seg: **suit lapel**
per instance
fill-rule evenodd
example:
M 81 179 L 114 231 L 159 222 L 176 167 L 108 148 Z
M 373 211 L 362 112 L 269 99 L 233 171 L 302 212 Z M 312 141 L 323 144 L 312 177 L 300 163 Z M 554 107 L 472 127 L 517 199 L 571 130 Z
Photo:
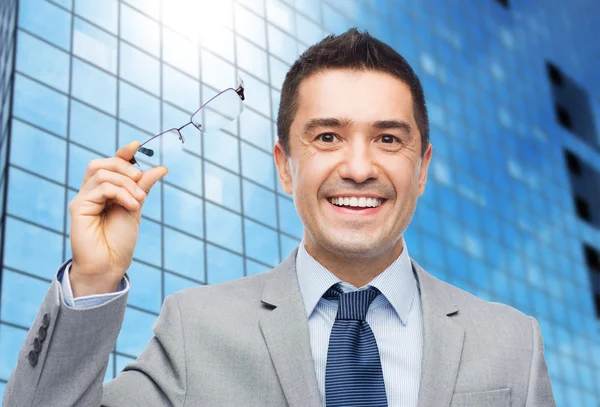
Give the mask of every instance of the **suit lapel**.
M 310 344 L 307 318 L 297 281 L 295 266 L 297 248 L 279 265 L 275 268 L 263 292 L 262 301 L 265 311 L 260 318 L 260 327 L 285 396 L 290 407 L 297 406 L 318 407 L 322 405 L 318 388 Z
M 418 407 L 439 406 L 446 406 L 450 405 L 453 394 L 462 353 L 464 338 L 464 329 L 452 320 L 451 316 L 459 310 L 446 295 L 446 290 L 442 282 L 425 271 L 412 258 L 411 261 L 420 285 L 423 320 L 423 332 L 424 336 L 422 365 L 418 402 Z

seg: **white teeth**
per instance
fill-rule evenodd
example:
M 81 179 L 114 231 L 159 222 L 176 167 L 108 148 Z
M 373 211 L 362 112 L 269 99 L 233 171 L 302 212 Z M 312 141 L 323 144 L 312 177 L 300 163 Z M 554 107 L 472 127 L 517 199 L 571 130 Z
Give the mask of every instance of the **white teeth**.
M 383 200 L 378 198 L 353 197 L 352 197 L 338 197 L 330 199 L 331 203 L 338 206 L 364 207 L 376 207 L 380 206 L 383 202 Z

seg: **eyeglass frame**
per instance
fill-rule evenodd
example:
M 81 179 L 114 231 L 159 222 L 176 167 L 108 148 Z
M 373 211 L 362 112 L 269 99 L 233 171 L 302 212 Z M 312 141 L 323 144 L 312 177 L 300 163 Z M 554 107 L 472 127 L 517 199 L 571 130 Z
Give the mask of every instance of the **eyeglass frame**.
M 223 90 L 200 106 L 190 117 L 190 121 L 184 125 L 178 128 L 172 128 L 168 130 L 162 132 L 156 135 L 142 143 L 136 152 L 136 153 L 141 149 L 143 145 L 167 133 L 171 133 L 174 129 L 178 134 L 182 144 L 186 142 L 181 131 L 182 130 L 189 125 L 192 124 L 198 131 L 203 132 L 201 124 L 196 125 L 192 120 L 192 118 L 213 100 L 229 90 L 233 90 L 239 96 L 242 101 L 246 100 L 245 99 L 244 91 L 245 91 L 243 80 L 240 77 L 238 80 L 239 84 L 237 88 L 235 89 L 231 87 Z M 128 161 L 132 164 L 139 164 L 135 157 L 135 153 L 134 156 Z

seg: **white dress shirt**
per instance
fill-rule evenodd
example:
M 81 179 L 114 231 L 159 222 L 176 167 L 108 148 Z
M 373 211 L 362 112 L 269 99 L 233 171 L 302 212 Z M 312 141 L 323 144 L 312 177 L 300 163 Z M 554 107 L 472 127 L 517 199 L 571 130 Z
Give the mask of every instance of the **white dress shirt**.
M 405 242 L 402 253 L 390 266 L 368 284 L 360 289 L 365 289 L 369 286 L 376 287 L 382 293 L 370 304 L 366 319 L 372 330 L 378 346 L 389 407 L 417 407 L 423 345 L 422 314 L 418 282 L 414 275 Z M 311 348 L 320 393 L 325 407 L 325 374 L 329 339 L 337 312 L 338 302 L 324 299 L 322 295 L 334 284 L 340 282 L 344 292 L 354 291 L 358 288 L 343 282 L 314 259 L 306 250 L 302 240 L 296 259 L 296 264 L 299 286 L 307 314 Z

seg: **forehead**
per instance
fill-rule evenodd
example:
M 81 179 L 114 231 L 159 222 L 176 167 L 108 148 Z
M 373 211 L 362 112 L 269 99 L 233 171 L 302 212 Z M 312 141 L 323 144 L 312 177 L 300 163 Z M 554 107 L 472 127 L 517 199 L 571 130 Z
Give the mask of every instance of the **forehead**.
M 391 74 L 368 70 L 341 70 L 325 70 L 312 75 L 302 81 L 299 87 L 298 108 L 296 117 L 299 121 L 306 120 L 316 116 L 328 116 L 332 117 L 347 116 L 357 121 L 364 120 L 368 121 L 380 119 L 385 116 L 386 119 L 401 119 L 413 122 L 413 113 L 412 96 L 409 86 Z

